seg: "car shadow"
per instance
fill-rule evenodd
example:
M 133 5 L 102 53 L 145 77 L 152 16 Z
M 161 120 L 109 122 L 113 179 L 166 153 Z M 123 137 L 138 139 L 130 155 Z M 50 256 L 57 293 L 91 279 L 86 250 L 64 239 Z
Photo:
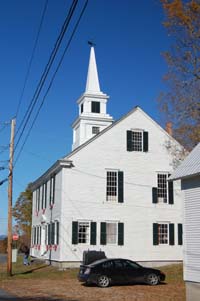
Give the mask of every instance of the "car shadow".
M 153 287 L 153 285 L 149 285 L 145 283 L 114 283 L 109 286 L 110 287 L 114 286 L 112 287 L 127 286 L 132 286 L 136 285 Z M 97 287 L 99 286 L 94 283 L 81 283 L 82 286 L 87 287 Z M 167 283 L 166 282 L 162 282 L 154 286 L 157 287 L 155 286 L 167 285 Z

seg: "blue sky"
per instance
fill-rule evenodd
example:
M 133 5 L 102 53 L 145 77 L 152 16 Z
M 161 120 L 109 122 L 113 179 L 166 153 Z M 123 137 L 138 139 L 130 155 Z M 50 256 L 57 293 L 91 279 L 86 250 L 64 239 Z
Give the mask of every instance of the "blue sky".
M 142 0 L 138 1 L 130 0 L 89 0 L 88 6 L 74 38 L 34 127 L 14 170 L 13 195 L 13 203 L 28 184 L 39 176 L 58 159 L 71 151 L 72 139 L 72 132 L 71 125 L 77 116 L 78 112 L 76 101 L 85 89 L 88 63 L 90 50 L 87 41 L 93 39 L 96 44 L 95 50 L 101 90 L 110 96 L 107 111 L 116 120 L 133 108 L 137 104 L 155 120 L 161 124 L 161 116 L 158 110 L 157 103 L 158 96 L 166 88 L 162 79 L 167 70 L 167 66 L 161 53 L 169 48 L 170 41 L 166 31 L 162 24 L 164 17 L 161 5 L 159 0 Z M 24 83 L 25 76 L 39 25 L 45 0 L 1 0 L 0 5 L 0 35 L 1 45 L 0 68 L 0 97 L 1 101 L 0 128 L 0 146 L 9 144 L 10 136 L 10 127 L 2 128 L 2 123 L 11 119 L 15 114 Z M 17 119 L 18 127 L 33 96 L 37 84 L 48 59 L 68 10 L 71 0 L 49 0 L 47 9 L 29 77 Z M 7 224 L 7 182 L 0 187 L 0 234 L 6 233 Z M 8 151 L 0 153 L 0 160 L 8 160 L 9 156 Z M 8 170 L 0 172 L 0 181 L 8 175 Z M 85 1 L 81 0 L 79 4 L 76 17 Z M 67 35 L 61 48 L 61 53 L 70 35 Z M 54 65 L 52 70 L 56 70 Z

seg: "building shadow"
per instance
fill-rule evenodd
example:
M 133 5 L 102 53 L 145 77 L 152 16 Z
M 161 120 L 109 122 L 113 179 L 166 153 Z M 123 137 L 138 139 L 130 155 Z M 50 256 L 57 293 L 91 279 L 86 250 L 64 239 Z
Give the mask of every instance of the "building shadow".
M 30 270 L 30 268 L 26 271 L 21 272 L 17 272 L 13 273 L 12 277 L 13 276 L 18 275 L 29 274 L 37 270 L 43 269 L 48 267 L 46 266 L 48 265 L 43 265 L 43 266 L 32 268 Z

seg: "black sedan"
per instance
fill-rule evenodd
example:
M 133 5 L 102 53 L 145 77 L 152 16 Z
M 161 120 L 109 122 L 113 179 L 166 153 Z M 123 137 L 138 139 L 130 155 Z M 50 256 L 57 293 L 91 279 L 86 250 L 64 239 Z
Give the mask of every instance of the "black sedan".
M 133 261 L 126 259 L 122 259 L 104 259 L 96 261 L 88 265 L 81 265 L 78 277 L 79 281 L 84 282 L 87 284 L 93 283 L 101 287 L 108 287 L 109 285 L 116 284 L 145 283 L 151 285 L 156 285 L 165 280 L 165 274 L 161 272 L 161 271 L 157 269 L 149 268 L 144 267 Z

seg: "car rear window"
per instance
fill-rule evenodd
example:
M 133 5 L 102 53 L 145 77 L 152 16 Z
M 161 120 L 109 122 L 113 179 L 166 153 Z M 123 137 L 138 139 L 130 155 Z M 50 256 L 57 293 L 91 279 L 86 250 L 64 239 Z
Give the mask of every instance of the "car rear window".
M 112 261 L 108 261 L 101 264 L 101 266 L 102 268 L 107 269 L 113 268 L 113 262 Z

